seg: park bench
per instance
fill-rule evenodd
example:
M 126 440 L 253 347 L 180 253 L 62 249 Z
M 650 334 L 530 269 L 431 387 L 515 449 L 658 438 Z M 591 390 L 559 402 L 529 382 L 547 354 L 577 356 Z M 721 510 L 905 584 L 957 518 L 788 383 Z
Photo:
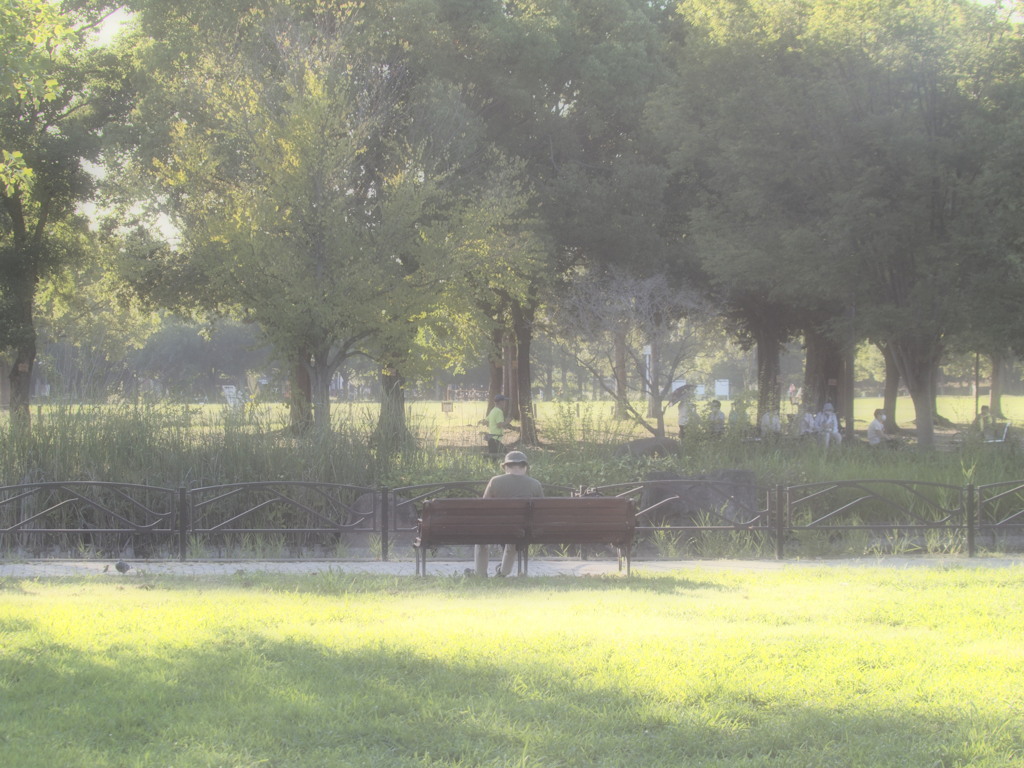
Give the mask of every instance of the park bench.
M 581 496 L 577 497 L 502 498 L 441 498 L 423 503 L 415 542 L 417 575 L 425 575 L 427 550 L 444 545 L 514 545 L 517 551 L 517 573 L 528 575 L 528 549 L 531 544 L 570 545 L 609 544 L 617 548 L 620 571 L 625 560 L 626 574 L 630 574 L 631 554 L 636 522 L 635 504 L 629 499 L 614 497 Z
M 985 436 L 983 442 L 987 444 L 1002 444 L 1007 442 L 1007 439 L 1012 422 L 1008 420 L 1003 421 L 997 421 L 993 426 L 992 433 Z

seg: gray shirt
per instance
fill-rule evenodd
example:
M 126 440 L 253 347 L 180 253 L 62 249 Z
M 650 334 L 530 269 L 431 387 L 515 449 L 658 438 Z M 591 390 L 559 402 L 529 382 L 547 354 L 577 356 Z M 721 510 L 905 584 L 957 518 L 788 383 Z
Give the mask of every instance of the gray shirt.
M 483 498 L 517 498 L 544 497 L 544 491 L 539 481 L 527 475 L 509 474 L 504 474 L 492 477 L 483 494 Z

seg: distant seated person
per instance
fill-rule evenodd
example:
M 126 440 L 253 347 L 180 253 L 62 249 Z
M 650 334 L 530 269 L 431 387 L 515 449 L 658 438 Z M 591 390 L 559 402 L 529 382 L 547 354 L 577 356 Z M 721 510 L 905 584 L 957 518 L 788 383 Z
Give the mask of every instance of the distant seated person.
M 975 420 L 972 426 L 973 431 L 984 440 L 992 440 L 995 436 L 995 419 L 991 414 L 989 406 L 981 406 L 980 411 Z
M 726 420 L 725 415 L 721 408 L 721 402 L 716 399 L 711 401 L 710 406 L 710 410 L 707 417 L 709 432 L 713 435 L 721 435 L 724 433 Z
M 809 408 L 803 412 L 800 420 L 798 424 L 798 436 L 814 435 L 818 432 L 817 416 Z
M 870 423 L 867 430 L 867 438 L 869 446 L 879 446 L 884 445 L 890 447 L 896 447 L 898 444 L 898 440 L 895 436 L 885 433 L 885 424 L 886 416 L 883 409 L 876 409 L 874 412 L 874 419 Z
M 745 432 L 748 425 L 747 404 L 744 399 L 738 398 L 733 403 L 727 420 L 729 431 L 738 434 Z
M 838 418 L 831 403 L 826 403 L 822 412 L 819 416 L 817 422 L 817 430 L 826 449 L 831 445 L 840 445 L 842 441 Z
M 760 431 L 762 438 L 776 437 L 781 434 L 782 429 L 780 413 L 777 411 L 766 411 L 763 415 L 760 422 Z

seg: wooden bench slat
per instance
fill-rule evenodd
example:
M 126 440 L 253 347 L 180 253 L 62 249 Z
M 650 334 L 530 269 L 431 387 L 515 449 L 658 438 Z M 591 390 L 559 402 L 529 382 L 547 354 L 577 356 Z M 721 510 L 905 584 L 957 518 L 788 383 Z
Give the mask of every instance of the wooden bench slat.
M 613 497 L 544 497 L 491 499 L 469 498 L 433 499 L 423 505 L 418 535 L 413 544 L 418 549 L 417 572 L 420 573 L 420 558 L 425 573 L 425 549 L 443 545 L 490 544 L 513 544 L 520 548 L 525 566 L 528 544 L 611 544 L 623 552 L 629 571 L 629 553 L 635 534 L 635 506 L 631 500 Z

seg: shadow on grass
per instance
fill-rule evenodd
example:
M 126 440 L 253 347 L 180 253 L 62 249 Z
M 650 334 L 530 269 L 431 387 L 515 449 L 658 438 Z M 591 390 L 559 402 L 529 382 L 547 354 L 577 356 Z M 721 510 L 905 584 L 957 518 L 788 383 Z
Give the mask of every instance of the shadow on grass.
M 166 576 L 141 577 L 128 586 L 143 589 L 259 589 L 332 595 L 380 593 L 384 596 L 428 594 L 452 597 L 461 594 L 477 596 L 481 593 L 520 592 L 618 592 L 622 591 L 673 594 L 688 590 L 728 590 L 727 586 L 719 583 L 690 579 L 675 575 L 594 575 L 531 576 L 527 578 L 486 579 L 460 575 L 445 575 L 421 577 L 349 573 L 331 571 L 300 575 L 275 574 L 255 571 L 225 576 L 184 577 Z
M 678 664 L 693 667 L 687 674 L 672 670 L 672 685 L 661 685 L 648 674 L 638 685 L 627 648 L 603 663 L 591 653 L 580 661 L 551 662 L 542 645 L 521 642 L 495 657 L 495 646 L 454 661 L 425 649 L 393 646 L 399 639 L 364 638 L 367 647 L 345 650 L 305 640 L 282 640 L 235 628 L 187 646 L 164 649 L 118 646 L 90 655 L 71 650 L 54 640 L 32 656 L 6 660 L 0 714 L 5 724 L 6 764 L 20 767 L 96 765 L 254 766 L 261 765 L 459 766 L 748 765 L 951 765 L 969 761 L 971 730 L 986 725 L 965 711 L 959 719 L 940 708 L 870 711 L 870 703 L 849 702 L 842 708 L 809 705 L 796 699 L 801 689 L 750 687 L 743 674 L 679 655 Z M 338 623 L 337 633 L 359 633 Z

